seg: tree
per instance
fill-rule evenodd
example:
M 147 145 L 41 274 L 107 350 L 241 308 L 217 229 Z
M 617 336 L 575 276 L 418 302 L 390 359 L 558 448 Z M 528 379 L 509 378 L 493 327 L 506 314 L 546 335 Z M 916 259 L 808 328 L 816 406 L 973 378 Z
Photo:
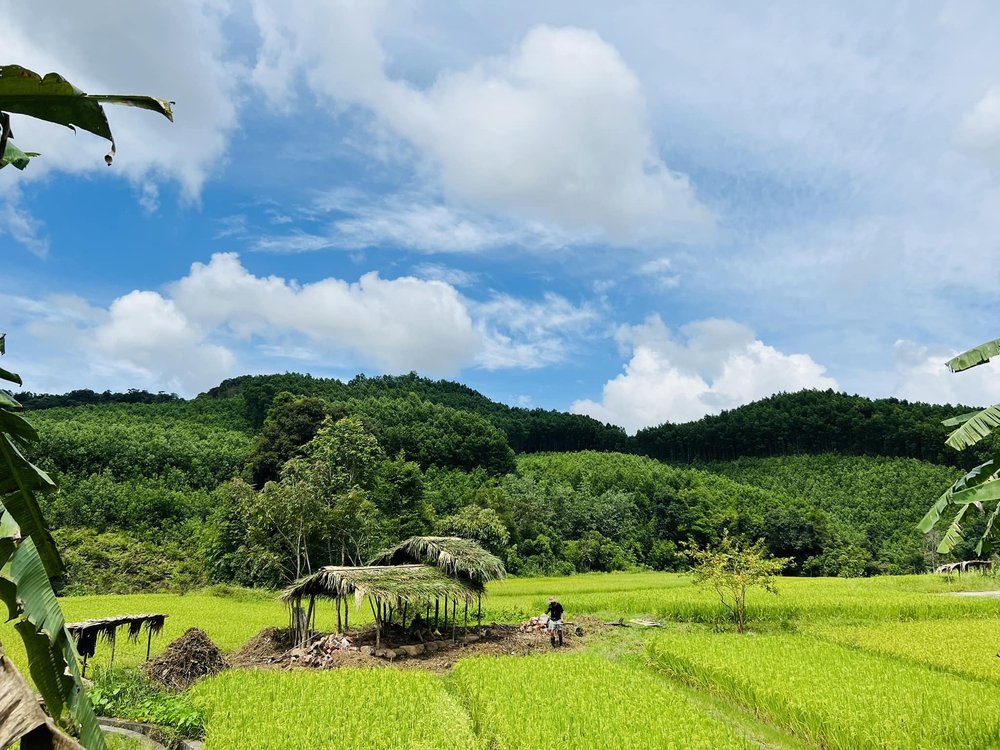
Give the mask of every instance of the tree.
M 43 698 L 51 719 L 47 719 L 33 699 L 33 694 L 16 669 L 6 659 L 0 646 L 0 714 L 5 718 L 0 730 L 0 747 L 8 747 L 20 738 L 21 750 L 49 747 L 77 748 L 81 746 L 59 730 L 79 735 L 82 746 L 90 750 L 103 750 L 105 744 L 77 668 L 76 653 L 49 579 L 65 571 L 50 533 L 46 527 L 35 494 L 55 488 L 52 479 L 25 458 L 22 449 L 39 438 L 32 426 L 15 412 L 22 408 L 8 391 L 0 390 L 0 583 L 0 594 L 26 647 L 31 677 Z M 57 74 L 39 75 L 16 65 L 0 66 L 0 169 L 9 164 L 23 170 L 35 154 L 14 147 L 10 114 L 20 114 L 73 128 L 77 126 L 112 142 L 105 160 L 110 167 L 116 149 L 102 103 L 114 103 L 157 111 L 172 120 L 170 103 L 147 96 L 89 96 Z M 21 377 L 0 368 L 0 380 L 22 385 Z M 5 353 L 4 336 L 0 333 L 0 355 Z
M 107 103 L 136 107 L 157 112 L 172 120 L 171 103 L 148 96 L 95 95 L 86 94 L 58 74 L 52 73 L 43 76 L 16 65 L 0 66 L 0 168 L 10 164 L 23 171 L 31 158 L 39 155 L 32 152 L 25 152 L 14 146 L 10 115 L 19 114 L 65 126 L 74 129 L 78 127 L 110 141 L 111 147 L 104 159 L 108 165 L 112 164 L 116 148 L 113 135 L 102 104 Z
M 287 391 L 276 395 L 260 432 L 256 439 L 248 463 L 254 485 L 261 489 L 268 481 L 278 481 L 282 465 L 298 453 L 299 449 L 313 439 L 327 417 L 333 414 L 330 405 L 322 398 L 303 396 L 297 397 Z M 336 411 L 336 417 L 346 416 L 346 411 Z
M 737 632 L 744 633 L 746 629 L 746 598 L 750 589 L 758 586 L 771 593 L 776 593 L 774 579 L 790 562 L 790 558 L 773 558 L 766 550 L 764 540 L 760 539 L 748 546 L 729 536 L 728 532 L 724 532 L 718 546 L 701 549 L 694 542 L 689 545 L 688 553 L 694 564 L 694 579 L 696 584 L 714 589 L 724 606 L 732 613 L 737 625 Z
M 975 548 L 976 555 L 989 555 L 1000 533 L 996 523 L 1000 510 L 1000 453 L 996 452 L 993 440 L 988 442 L 993 457 L 976 466 L 951 485 L 937 500 L 917 526 L 924 533 L 931 533 L 947 508 L 958 505 L 958 510 L 938 546 L 937 551 L 943 554 L 951 552 L 963 539 L 963 527 L 971 507 L 987 516 L 986 526 Z M 943 421 L 944 426 L 955 427 L 944 443 L 958 452 L 975 446 L 989 436 L 1000 423 L 1000 403 L 984 409 L 963 414 Z M 955 374 L 986 363 L 1000 353 L 1000 339 L 995 339 L 958 355 L 945 364 Z M 988 514 L 985 504 L 992 504 L 993 508 Z

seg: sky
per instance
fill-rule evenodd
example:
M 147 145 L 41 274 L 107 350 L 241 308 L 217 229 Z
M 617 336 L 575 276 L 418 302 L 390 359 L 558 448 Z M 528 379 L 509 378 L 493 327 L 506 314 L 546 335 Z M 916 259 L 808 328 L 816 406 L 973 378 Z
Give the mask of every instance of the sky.
M 175 102 L 175 123 L 138 109 L 108 108 L 118 150 L 113 167 L 105 167 L 106 141 L 14 115 L 15 144 L 43 154 L 24 172 L 0 172 L 0 329 L 7 332 L 6 368 L 19 371 L 32 392 L 142 388 L 191 397 L 237 374 L 293 371 L 332 377 L 411 372 L 461 381 L 506 404 L 581 412 L 628 429 L 692 420 L 779 392 L 827 387 L 868 396 L 978 405 L 1000 401 L 1000 375 L 992 364 L 954 376 L 943 365 L 954 353 L 999 336 L 1000 184 L 1000 6 L 991 2 L 476 2 L 427 3 L 416 0 L 88 0 L 0 0 L 2 62 L 60 74 L 89 93 L 151 94 Z

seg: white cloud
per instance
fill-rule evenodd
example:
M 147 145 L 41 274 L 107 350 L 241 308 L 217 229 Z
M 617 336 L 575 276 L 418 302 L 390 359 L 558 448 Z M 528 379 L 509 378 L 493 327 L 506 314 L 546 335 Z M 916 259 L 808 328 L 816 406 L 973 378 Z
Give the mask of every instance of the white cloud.
M 605 383 L 601 403 L 585 400 L 574 402 L 571 411 L 623 426 L 630 432 L 667 421 L 676 422 L 690 421 L 782 391 L 796 391 L 808 388 L 837 388 L 837 381 L 825 375 L 826 369 L 804 354 L 786 355 L 759 340 L 748 327 L 730 320 L 709 320 L 694 322 L 680 328 L 680 338 L 667 329 L 657 314 L 641 325 L 621 327 L 615 336 L 619 344 L 632 354 L 624 373 Z
M 209 263 L 194 263 L 186 276 L 167 286 L 165 293 L 137 289 L 114 300 L 107 310 L 91 306 L 79 297 L 52 297 L 41 300 L 0 296 L 0 304 L 15 311 L 11 321 L 48 348 L 71 354 L 85 364 L 65 373 L 62 388 L 79 387 L 81 380 L 124 383 L 124 387 L 151 387 L 192 395 L 231 375 L 244 356 L 258 369 L 261 355 L 280 360 L 308 359 L 322 366 L 343 368 L 372 367 L 384 372 L 419 371 L 427 375 L 452 376 L 465 367 L 534 368 L 563 360 L 568 350 L 567 340 L 585 334 L 596 313 L 550 293 L 538 303 L 497 294 L 484 303 L 464 298 L 451 283 L 408 276 L 385 280 L 376 272 L 363 274 L 355 283 L 331 277 L 304 284 L 275 276 L 259 277 L 246 270 L 236 254 L 215 254 Z
M 479 274 L 435 263 L 422 263 L 413 267 L 413 273 L 420 278 L 441 281 L 459 288 L 473 286 L 479 279 Z
M 995 361 L 958 373 L 951 373 L 945 363 L 960 352 L 942 347 L 923 346 L 909 340 L 900 340 L 895 343 L 894 357 L 897 382 L 894 395 L 907 400 L 933 403 L 962 404 L 970 406 L 988 406 L 1000 401 L 1000 362 Z
M 49 239 L 45 236 L 42 223 L 21 206 L 21 192 L 15 188 L 4 191 L 5 195 L 0 193 L 0 235 L 6 234 L 13 240 L 23 245 L 31 252 L 40 258 L 47 257 L 50 245 Z M 14 170 L 11 168 L 6 168 L 5 174 Z
M 613 240 L 631 241 L 645 236 L 686 240 L 702 238 L 715 222 L 712 214 L 698 199 L 687 177 L 668 168 L 653 143 L 640 81 L 615 48 L 591 30 L 534 26 L 508 54 L 482 60 L 465 70 L 442 72 L 430 87 L 421 90 L 386 72 L 387 56 L 377 35 L 386 22 L 385 3 L 315 2 L 300 0 L 278 4 L 270 0 L 257 0 L 252 4 L 263 42 L 254 73 L 255 80 L 282 106 L 289 105 L 295 73 L 302 70 L 309 87 L 338 107 L 356 103 L 373 111 L 382 123 L 417 147 L 436 171 L 446 194 L 456 201 L 491 213 L 506 212 L 525 219 L 552 222 L 566 230 L 601 228 Z
M 477 325 L 482 334 L 482 347 L 476 358 L 477 363 L 486 369 L 525 368 L 534 369 L 564 361 L 568 355 L 567 340 L 583 336 L 599 316 L 589 305 L 576 306 L 559 295 L 547 293 L 541 302 L 533 302 L 503 294 L 496 294 L 486 303 L 473 303 L 472 308 L 477 318 Z
M 956 141 L 960 148 L 969 153 L 983 158 L 986 162 L 996 166 L 1000 165 L 1000 87 L 996 86 L 990 88 L 980 101 L 963 117 L 956 131 Z

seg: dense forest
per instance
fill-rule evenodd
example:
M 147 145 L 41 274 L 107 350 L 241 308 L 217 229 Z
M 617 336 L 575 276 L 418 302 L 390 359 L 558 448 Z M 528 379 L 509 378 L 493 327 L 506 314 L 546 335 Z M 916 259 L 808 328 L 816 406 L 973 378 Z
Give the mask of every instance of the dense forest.
M 30 456 L 57 479 L 61 489 L 45 498 L 45 510 L 69 564 L 65 593 L 184 590 L 217 582 L 276 588 L 317 565 L 364 562 L 379 548 L 412 533 L 455 533 L 476 538 L 504 558 L 513 574 L 528 575 L 645 568 L 669 570 L 686 568 L 685 543 L 711 544 L 724 532 L 765 539 L 772 553 L 793 558 L 790 574 L 850 576 L 920 571 L 937 561 L 931 544 L 914 527 L 931 502 L 959 472 L 930 448 L 945 432 L 935 421 L 957 410 L 816 392 L 782 395 L 688 425 L 665 425 L 630 439 L 618 428 L 559 412 L 509 408 L 459 384 L 416 377 L 356 378 L 348 383 L 297 375 L 238 377 L 193 400 L 135 391 L 122 394 L 85 392 L 25 398 L 42 439 Z M 689 429 L 691 448 L 668 464 L 639 454 L 674 444 Z M 730 434 L 728 460 L 708 461 L 712 434 Z M 866 456 L 878 452 L 929 454 L 939 461 Z M 782 454 L 781 446 L 800 455 L 738 458 L 744 453 Z
M 872 399 L 828 391 L 802 391 L 795 393 L 784 393 L 689 423 L 663 425 L 638 431 L 632 447 L 635 452 L 668 462 L 728 461 L 743 457 L 767 457 L 801 454 L 838 453 L 848 455 L 903 457 L 970 469 L 992 455 L 991 446 L 980 444 L 977 449 L 959 453 L 943 445 L 949 430 L 941 424 L 946 419 L 975 409 L 967 406 L 938 406 L 892 399 Z

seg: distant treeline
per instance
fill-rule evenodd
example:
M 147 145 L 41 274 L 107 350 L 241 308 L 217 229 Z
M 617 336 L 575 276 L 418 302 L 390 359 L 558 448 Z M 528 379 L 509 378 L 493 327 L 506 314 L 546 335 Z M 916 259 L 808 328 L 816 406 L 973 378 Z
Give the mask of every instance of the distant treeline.
M 453 381 L 427 379 L 416 375 L 369 377 L 361 375 L 347 381 L 290 373 L 279 375 L 243 376 L 227 380 L 198 397 L 195 401 L 239 399 L 248 431 L 260 431 L 278 393 L 320 398 L 330 403 L 377 399 L 406 399 L 413 393 L 421 400 L 481 416 L 505 434 L 508 446 L 516 453 L 593 451 L 633 453 L 672 463 L 696 463 L 793 455 L 837 453 L 845 455 L 909 458 L 968 469 L 992 455 L 992 443 L 960 454 L 944 445 L 948 430 L 940 422 L 974 407 L 932 405 L 895 399 L 872 399 L 827 390 L 780 394 L 686 424 L 666 424 L 642 430 L 631 438 L 621 428 L 586 416 L 550 410 L 518 408 L 495 402 L 473 389 Z M 111 404 L 162 404 L 180 401 L 177 395 L 133 390 L 123 393 L 80 390 L 61 395 L 22 393 L 18 397 L 27 408 L 36 410 L 67 406 Z
M 827 390 L 780 394 L 713 416 L 682 424 L 664 424 L 639 431 L 631 443 L 633 452 L 674 463 L 693 463 L 806 454 L 838 453 L 845 455 L 913 458 L 942 465 L 970 468 L 992 455 L 989 445 L 960 453 L 944 445 L 949 430 L 941 424 L 943 420 L 975 409 L 967 406 L 943 406 L 909 402 L 893 398 L 876 400 Z
M 27 410 L 37 410 L 54 408 L 117 403 L 132 404 L 149 404 L 168 403 L 181 400 L 177 394 L 161 392 L 155 393 L 137 389 L 130 389 L 124 393 L 107 390 L 99 393 L 89 389 L 80 389 L 59 395 L 35 393 L 26 391 L 17 393 L 17 399 Z

